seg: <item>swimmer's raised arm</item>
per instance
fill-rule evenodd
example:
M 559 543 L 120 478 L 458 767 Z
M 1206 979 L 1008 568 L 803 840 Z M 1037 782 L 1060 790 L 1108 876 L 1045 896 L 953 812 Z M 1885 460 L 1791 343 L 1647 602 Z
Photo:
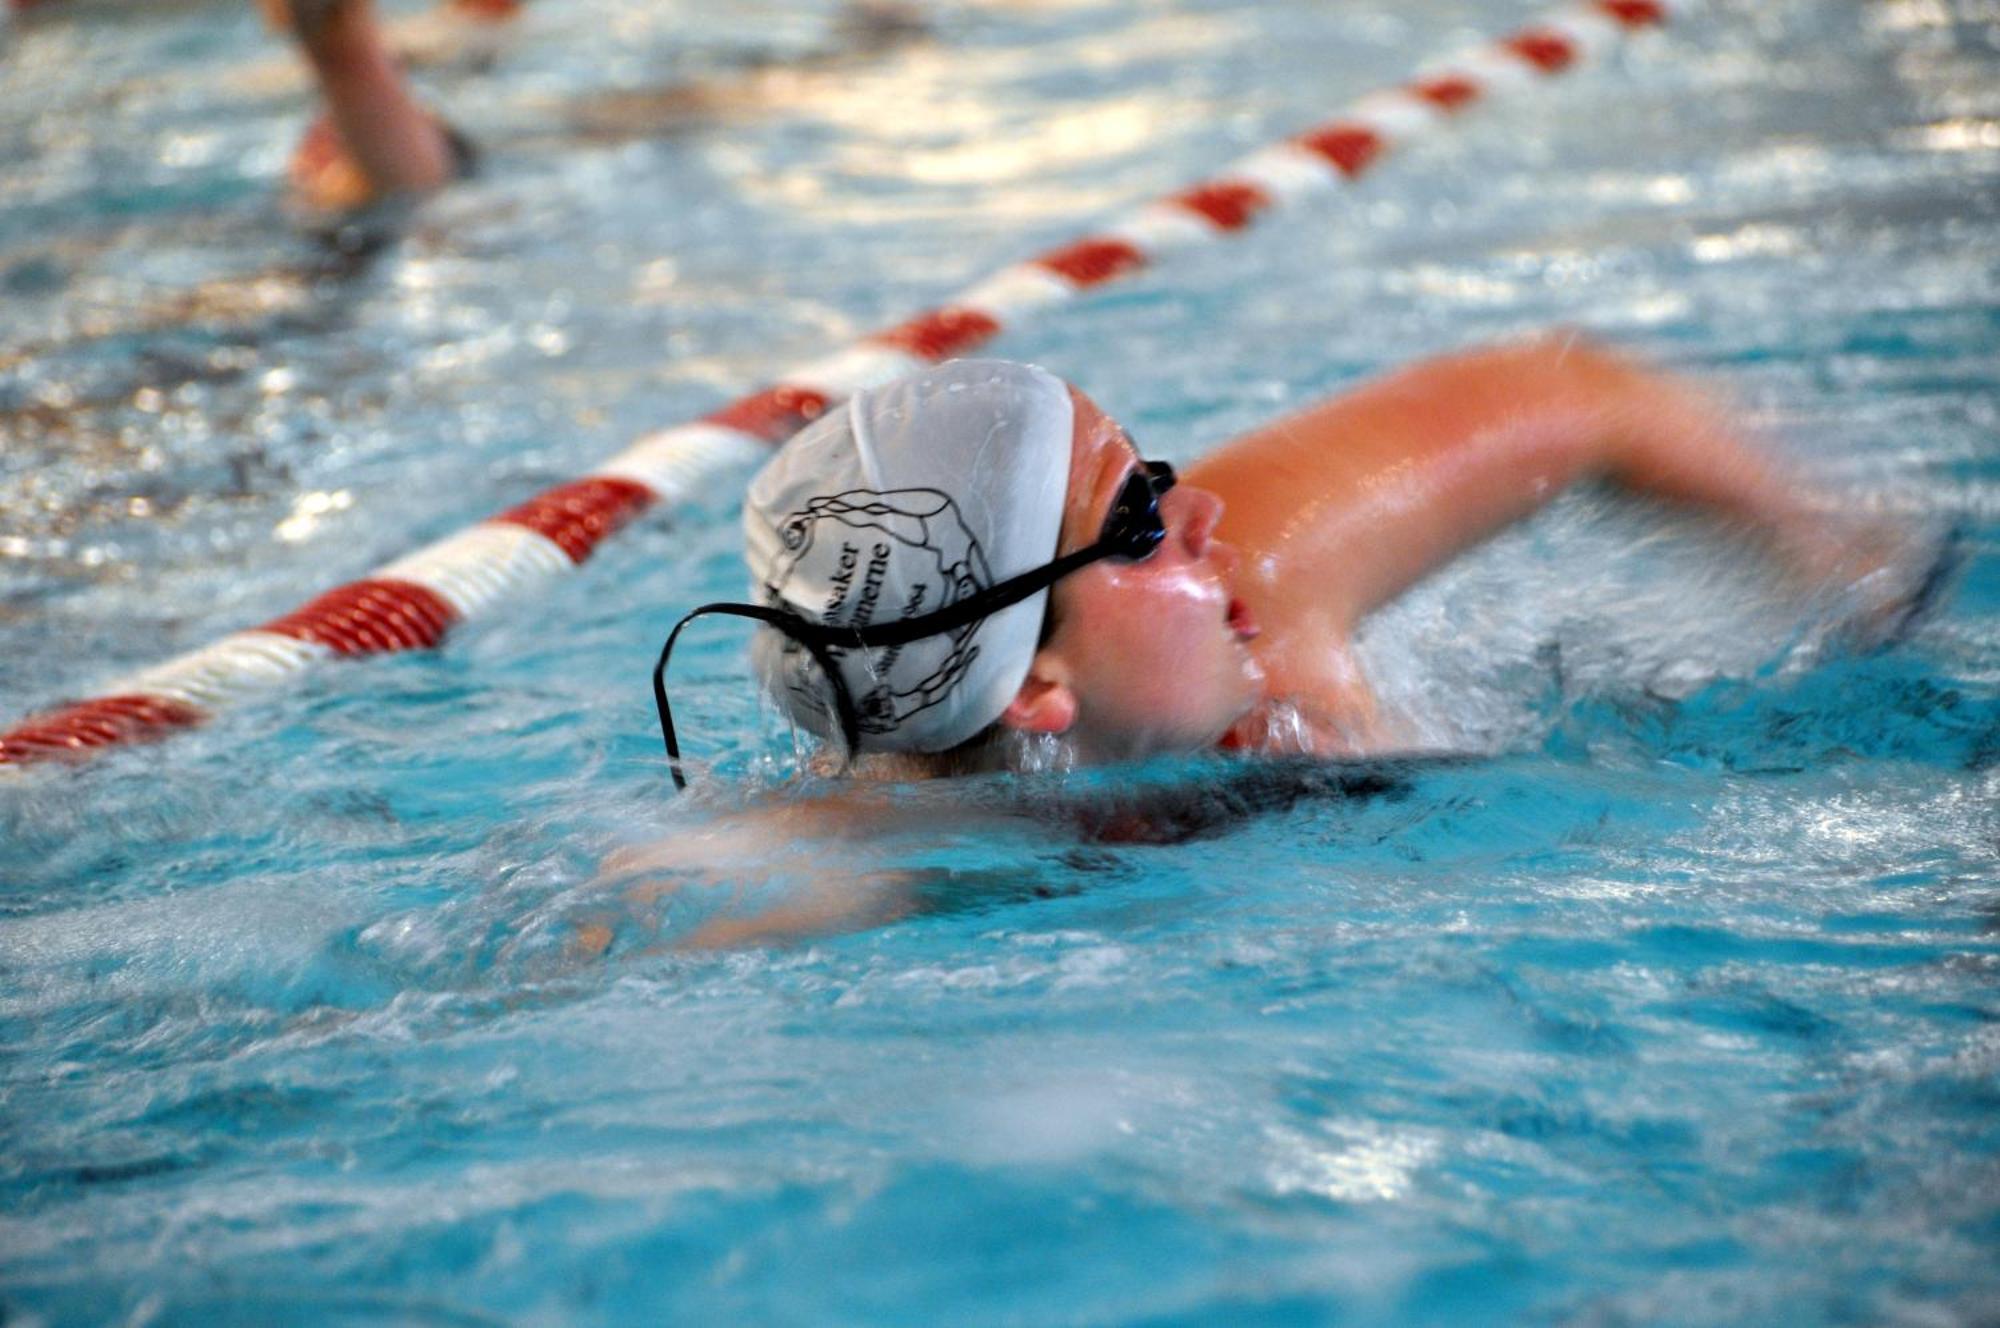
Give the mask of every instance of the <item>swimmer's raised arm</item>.
M 1241 552 L 1239 592 L 1265 632 L 1255 646 L 1272 700 L 1303 703 L 1308 713 L 1340 713 L 1355 741 L 1331 744 L 1334 750 L 1368 750 L 1388 740 L 1373 729 L 1372 700 L 1346 646 L 1358 622 L 1427 574 L 1580 480 L 1605 480 L 1635 492 L 1739 522 L 1765 540 L 1785 570 L 1811 587 L 1856 579 L 1896 556 L 1899 544 L 1885 529 L 1827 522 L 1823 498 L 1745 436 L 1724 408 L 1693 386 L 1568 336 L 1421 362 L 1237 439 L 1186 469 L 1187 480 L 1220 496 L 1225 507 L 1215 532 Z M 1268 716 L 1256 716 L 1236 736 L 1246 744 Z
M 1763 533 L 1802 572 L 1817 572 L 1812 550 L 1800 545 L 1819 507 L 1798 479 L 1746 439 L 1724 410 L 1693 386 L 1645 369 L 1572 336 L 1485 349 L 1416 364 L 1243 436 L 1186 469 L 1186 479 L 1218 494 L 1227 506 L 1216 531 L 1246 554 L 1244 587 L 1267 624 L 1310 601 L 1322 626 L 1342 632 L 1430 572 L 1579 481 L 1601 479 L 1659 499 L 1705 509 Z

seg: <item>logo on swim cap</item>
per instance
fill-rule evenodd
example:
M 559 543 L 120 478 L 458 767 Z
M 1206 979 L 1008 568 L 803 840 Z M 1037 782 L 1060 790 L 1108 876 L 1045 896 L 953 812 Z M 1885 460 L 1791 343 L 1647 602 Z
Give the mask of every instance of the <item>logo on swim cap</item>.
M 907 618 L 948 606 L 992 583 L 986 556 L 951 496 L 931 487 L 882 491 L 857 489 L 812 498 L 777 524 L 783 552 L 763 588 L 767 603 L 800 611 L 831 625 L 858 626 Z M 829 650 L 844 676 L 863 734 L 888 734 L 945 699 L 981 655 L 975 640 L 983 619 L 929 641 L 868 652 Z M 781 647 L 782 675 L 793 703 L 820 715 L 828 714 L 826 701 L 806 682 L 814 673 L 805 648 L 786 637 Z
M 1064 508 L 1075 411 L 1068 387 L 1042 370 L 995 361 L 953 361 L 862 392 L 822 414 L 777 450 L 749 486 L 744 507 L 745 551 L 753 597 L 819 621 L 880 626 L 909 615 L 947 609 L 974 593 L 1053 558 Z M 858 711 L 856 741 L 863 751 L 941 752 L 963 743 L 1000 717 L 1030 671 L 1047 603 L 1044 591 L 969 627 L 826 661 Z M 811 652 L 788 647 L 776 629 L 752 636 L 752 667 L 789 716 L 823 738 L 835 736 L 846 725 L 831 723 Z

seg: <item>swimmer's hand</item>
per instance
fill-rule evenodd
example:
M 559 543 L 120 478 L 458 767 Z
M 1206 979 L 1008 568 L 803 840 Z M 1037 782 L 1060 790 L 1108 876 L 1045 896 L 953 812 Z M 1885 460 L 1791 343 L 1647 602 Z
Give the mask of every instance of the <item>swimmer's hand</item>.
M 916 874 L 896 871 L 824 872 L 777 903 L 759 907 L 749 900 L 745 883 L 768 869 L 754 857 L 735 857 L 703 869 L 682 858 L 671 843 L 648 845 L 638 856 L 651 862 L 651 867 L 638 866 L 622 851 L 606 858 L 599 882 L 620 882 L 617 913 L 603 910 L 575 922 L 569 946 L 572 959 L 596 959 L 611 949 L 621 926 L 653 927 L 642 920 L 686 890 L 704 887 L 727 893 L 720 910 L 687 931 L 651 949 L 705 950 L 789 944 L 886 925 L 908 914 L 915 905 Z
M 1411 737 L 1384 709 L 1345 635 L 1315 623 L 1267 646 L 1263 656 L 1267 696 L 1232 727 L 1219 743 L 1223 748 L 1275 756 L 1307 756 L 1325 759 L 1355 759 L 1406 751 L 1414 745 Z
M 667 837 L 614 850 L 603 859 L 597 879 L 607 891 L 615 891 L 629 920 L 651 914 L 691 889 L 722 897 L 720 911 L 669 943 L 673 949 L 708 949 L 788 943 L 881 926 L 907 915 L 916 906 L 919 874 L 883 866 L 873 845 L 886 836 L 935 825 L 936 805 L 895 798 L 879 787 L 859 786 L 816 798 L 780 800 L 725 815 Z M 599 956 L 614 942 L 616 919 L 600 917 L 578 924 L 571 951 L 580 959 Z M 771 881 L 798 881 L 775 904 L 767 901 Z M 979 819 L 976 811 L 954 828 Z
M 1962 558 L 1962 542 L 1955 530 L 1921 532 L 1886 518 L 1814 512 L 1787 521 L 1773 541 L 1792 582 L 1824 606 L 1835 623 L 1834 639 L 1846 649 L 1861 651 L 1878 649 L 1904 639 L 1942 593 Z

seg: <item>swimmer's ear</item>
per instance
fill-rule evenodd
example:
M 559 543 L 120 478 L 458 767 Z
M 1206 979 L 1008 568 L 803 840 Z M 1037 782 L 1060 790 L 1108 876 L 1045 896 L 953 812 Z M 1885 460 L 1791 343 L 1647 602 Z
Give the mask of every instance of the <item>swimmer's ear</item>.
M 1014 698 L 1000 717 L 1000 723 L 1008 727 L 1027 732 L 1059 734 L 1068 731 L 1076 721 L 1077 699 L 1073 690 L 1043 666 L 1043 658 L 1038 656 L 1034 666 Z

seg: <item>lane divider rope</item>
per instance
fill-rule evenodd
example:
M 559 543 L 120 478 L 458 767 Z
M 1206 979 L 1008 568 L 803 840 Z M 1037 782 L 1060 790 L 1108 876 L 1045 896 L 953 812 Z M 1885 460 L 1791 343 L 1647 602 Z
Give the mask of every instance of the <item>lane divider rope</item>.
M 0 734 L 0 770 L 160 737 L 258 694 L 275 690 L 322 659 L 436 647 L 457 624 L 492 612 L 575 569 L 607 537 L 647 509 L 701 492 L 709 480 L 764 455 L 817 415 L 855 392 L 968 351 L 1050 307 L 1154 264 L 1174 252 L 1232 235 L 1269 211 L 1296 205 L 1359 178 L 1396 147 L 1457 119 L 1474 107 L 1555 77 L 1607 53 L 1629 34 L 1660 25 L 1688 0 L 1579 0 L 1510 35 L 1438 62 L 1401 86 L 1365 95 L 1335 119 L 1248 154 L 1215 177 L 1138 208 L 1096 232 L 990 276 L 938 307 L 808 364 L 698 420 L 645 435 L 596 469 L 321 595 L 280 617 L 113 682 L 94 695 L 29 719 Z

